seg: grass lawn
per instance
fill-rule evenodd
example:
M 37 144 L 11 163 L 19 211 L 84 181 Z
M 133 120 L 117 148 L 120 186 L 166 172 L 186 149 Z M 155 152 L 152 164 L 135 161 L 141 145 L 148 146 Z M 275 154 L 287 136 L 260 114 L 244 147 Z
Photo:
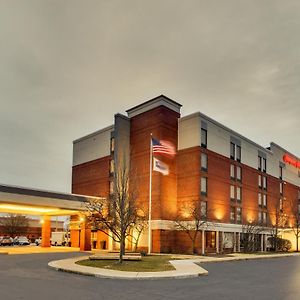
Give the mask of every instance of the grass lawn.
M 176 270 L 168 261 L 171 260 L 171 256 L 158 256 L 148 256 L 142 257 L 142 261 L 123 261 L 122 265 L 115 260 L 85 260 L 76 262 L 76 264 L 93 267 L 109 269 L 124 271 L 143 272 L 156 272 L 161 271 Z

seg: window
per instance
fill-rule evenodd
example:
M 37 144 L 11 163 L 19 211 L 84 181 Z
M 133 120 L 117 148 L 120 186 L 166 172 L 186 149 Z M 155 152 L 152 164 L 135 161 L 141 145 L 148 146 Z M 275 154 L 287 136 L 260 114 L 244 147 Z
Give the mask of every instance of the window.
M 300 190 L 298 190 L 298 200 L 300 200 Z
M 231 206 L 230 209 L 230 221 L 234 222 L 235 220 L 235 207 Z
M 237 223 L 241 223 L 242 219 L 242 208 L 241 207 L 237 207 L 236 210 L 236 219 Z
M 201 177 L 201 194 L 203 195 L 207 195 L 207 178 L 205 177 Z
M 113 174 L 114 172 L 114 160 L 111 160 L 110 163 L 110 173 Z
M 235 144 L 231 142 L 230 145 L 230 158 L 234 160 L 235 158 Z
M 262 169 L 262 157 L 260 156 L 258 156 L 258 170 L 261 171 Z
M 263 176 L 262 175 L 263 185 L 263 189 L 267 190 L 265 189 L 267 189 L 267 177 Z
M 236 197 L 237 201 L 241 201 L 241 196 L 242 198 L 241 192 L 241 188 L 240 187 L 236 187 Z
M 281 181 L 279 185 L 280 194 L 283 195 L 283 184 Z
M 298 203 L 298 213 L 300 216 L 300 203 Z
M 207 146 L 207 130 L 203 128 L 201 128 L 201 146 L 204 148 L 208 147 Z
M 262 194 L 260 193 L 258 193 L 258 204 L 260 208 L 262 205 Z
M 235 167 L 232 163 L 230 166 L 230 175 L 231 179 L 235 179 Z
M 262 221 L 262 211 L 258 211 L 258 222 L 261 223 Z
M 114 152 L 115 146 L 115 140 L 113 136 L 111 139 L 111 147 L 110 145 L 111 152 Z
M 110 180 L 109 185 L 110 194 L 113 194 L 114 192 L 114 183 L 115 182 L 111 181 Z
M 283 210 L 283 200 L 284 199 L 280 198 L 279 203 L 279 208 L 282 213 Z
M 240 166 L 236 166 L 236 177 L 238 181 L 242 181 L 241 167 Z
M 231 200 L 234 200 L 235 198 L 235 186 L 231 185 L 230 188 L 230 196 Z
M 238 145 L 233 142 L 231 142 L 230 145 L 230 158 L 239 162 L 241 162 L 241 146 Z
M 267 196 L 268 195 L 264 194 L 263 195 L 262 201 L 263 199 L 262 204 L 265 209 L 266 207 L 267 209 Z
M 283 167 L 281 166 L 279 166 L 279 177 L 282 181 L 283 177 Z
M 262 220 L 265 225 L 267 222 L 267 212 L 263 212 L 262 215 L 263 216 Z
M 260 175 L 258 175 L 258 185 L 261 189 L 262 185 L 262 176 Z
M 207 217 L 207 202 L 205 201 L 201 201 L 201 218 L 204 219 Z
M 237 151 L 236 156 L 236 160 L 239 162 L 241 162 L 241 147 L 237 145 L 236 146 L 236 153 Z
M 208 166 L 207 161 L 207 154 L 205 153 L 201 153 L 201 170 L 203 171 L 207 171 L 207 164 Z
M 266 158 L 263 158 L 263 166 L 262 171 L 266 173 L 267 166 L 267 162 Z

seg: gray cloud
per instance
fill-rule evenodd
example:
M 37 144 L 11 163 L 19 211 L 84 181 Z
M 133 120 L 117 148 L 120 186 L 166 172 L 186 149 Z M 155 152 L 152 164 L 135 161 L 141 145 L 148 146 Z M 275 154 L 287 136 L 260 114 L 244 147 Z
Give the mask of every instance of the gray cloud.
M 299 117 L 300 73 L 299 55 L 300 51 L 300 1 L 198 1 L 160 0 L 144 1 L 4 1 L 0 2 L 0 100 L 1 104 L 0 117 L 0 182 L 65 191 L 69 191 L 72 151 L 72 140 L 112 123 L 114 113 L 121 112 L 142 101 L 163 93 L 183 104 L 183 115 L 197 111 L 201 111 L 266 147 L 272 139 L 300 157 L 300 143 L 297 138 L 300 125 Z

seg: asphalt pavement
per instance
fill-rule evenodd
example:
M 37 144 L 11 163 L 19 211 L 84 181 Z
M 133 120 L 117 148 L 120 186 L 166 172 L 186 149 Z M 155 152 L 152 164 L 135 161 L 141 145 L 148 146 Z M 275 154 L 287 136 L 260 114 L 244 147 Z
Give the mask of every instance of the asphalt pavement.
M 49 261 L 84 255 L 84 253 L 49 253 L 47 254 L 7 255 L 0 255 L 0 299 L 14 300 L 19 299 L 46 300 L 50 299 L 97 300 L 105 299 L 130 300 L 140 299 L 144 300 L 181 299 L 228 299 L 232 300 L 239 299 L 275 299 L 300 300 L 300 257 L 290 257 L 244 261 L 209 263 L 200 265 L 209 271 L 209 276 L 187 279 L 167 279 L 151 281 L 136 281 L 104 279 L 54 271 L 46 266 Z

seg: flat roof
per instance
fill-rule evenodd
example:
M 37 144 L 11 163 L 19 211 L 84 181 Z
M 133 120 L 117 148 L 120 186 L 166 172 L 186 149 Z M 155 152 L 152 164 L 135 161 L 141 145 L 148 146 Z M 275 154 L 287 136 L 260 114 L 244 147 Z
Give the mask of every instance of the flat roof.
M 69 193 L 63 193 L 45 190 L 41 190 L 37 189 L 23 187 L 10 185 L 6 185 L 0 184 L 0 192 L 14 194 L 24 195 L 28 196 L 32 196 L 48 198 L 66 200 L 73 201 L 86 202 L 88 199 L 93 198 L 97 198 L 97 197 L 82 195 Z

